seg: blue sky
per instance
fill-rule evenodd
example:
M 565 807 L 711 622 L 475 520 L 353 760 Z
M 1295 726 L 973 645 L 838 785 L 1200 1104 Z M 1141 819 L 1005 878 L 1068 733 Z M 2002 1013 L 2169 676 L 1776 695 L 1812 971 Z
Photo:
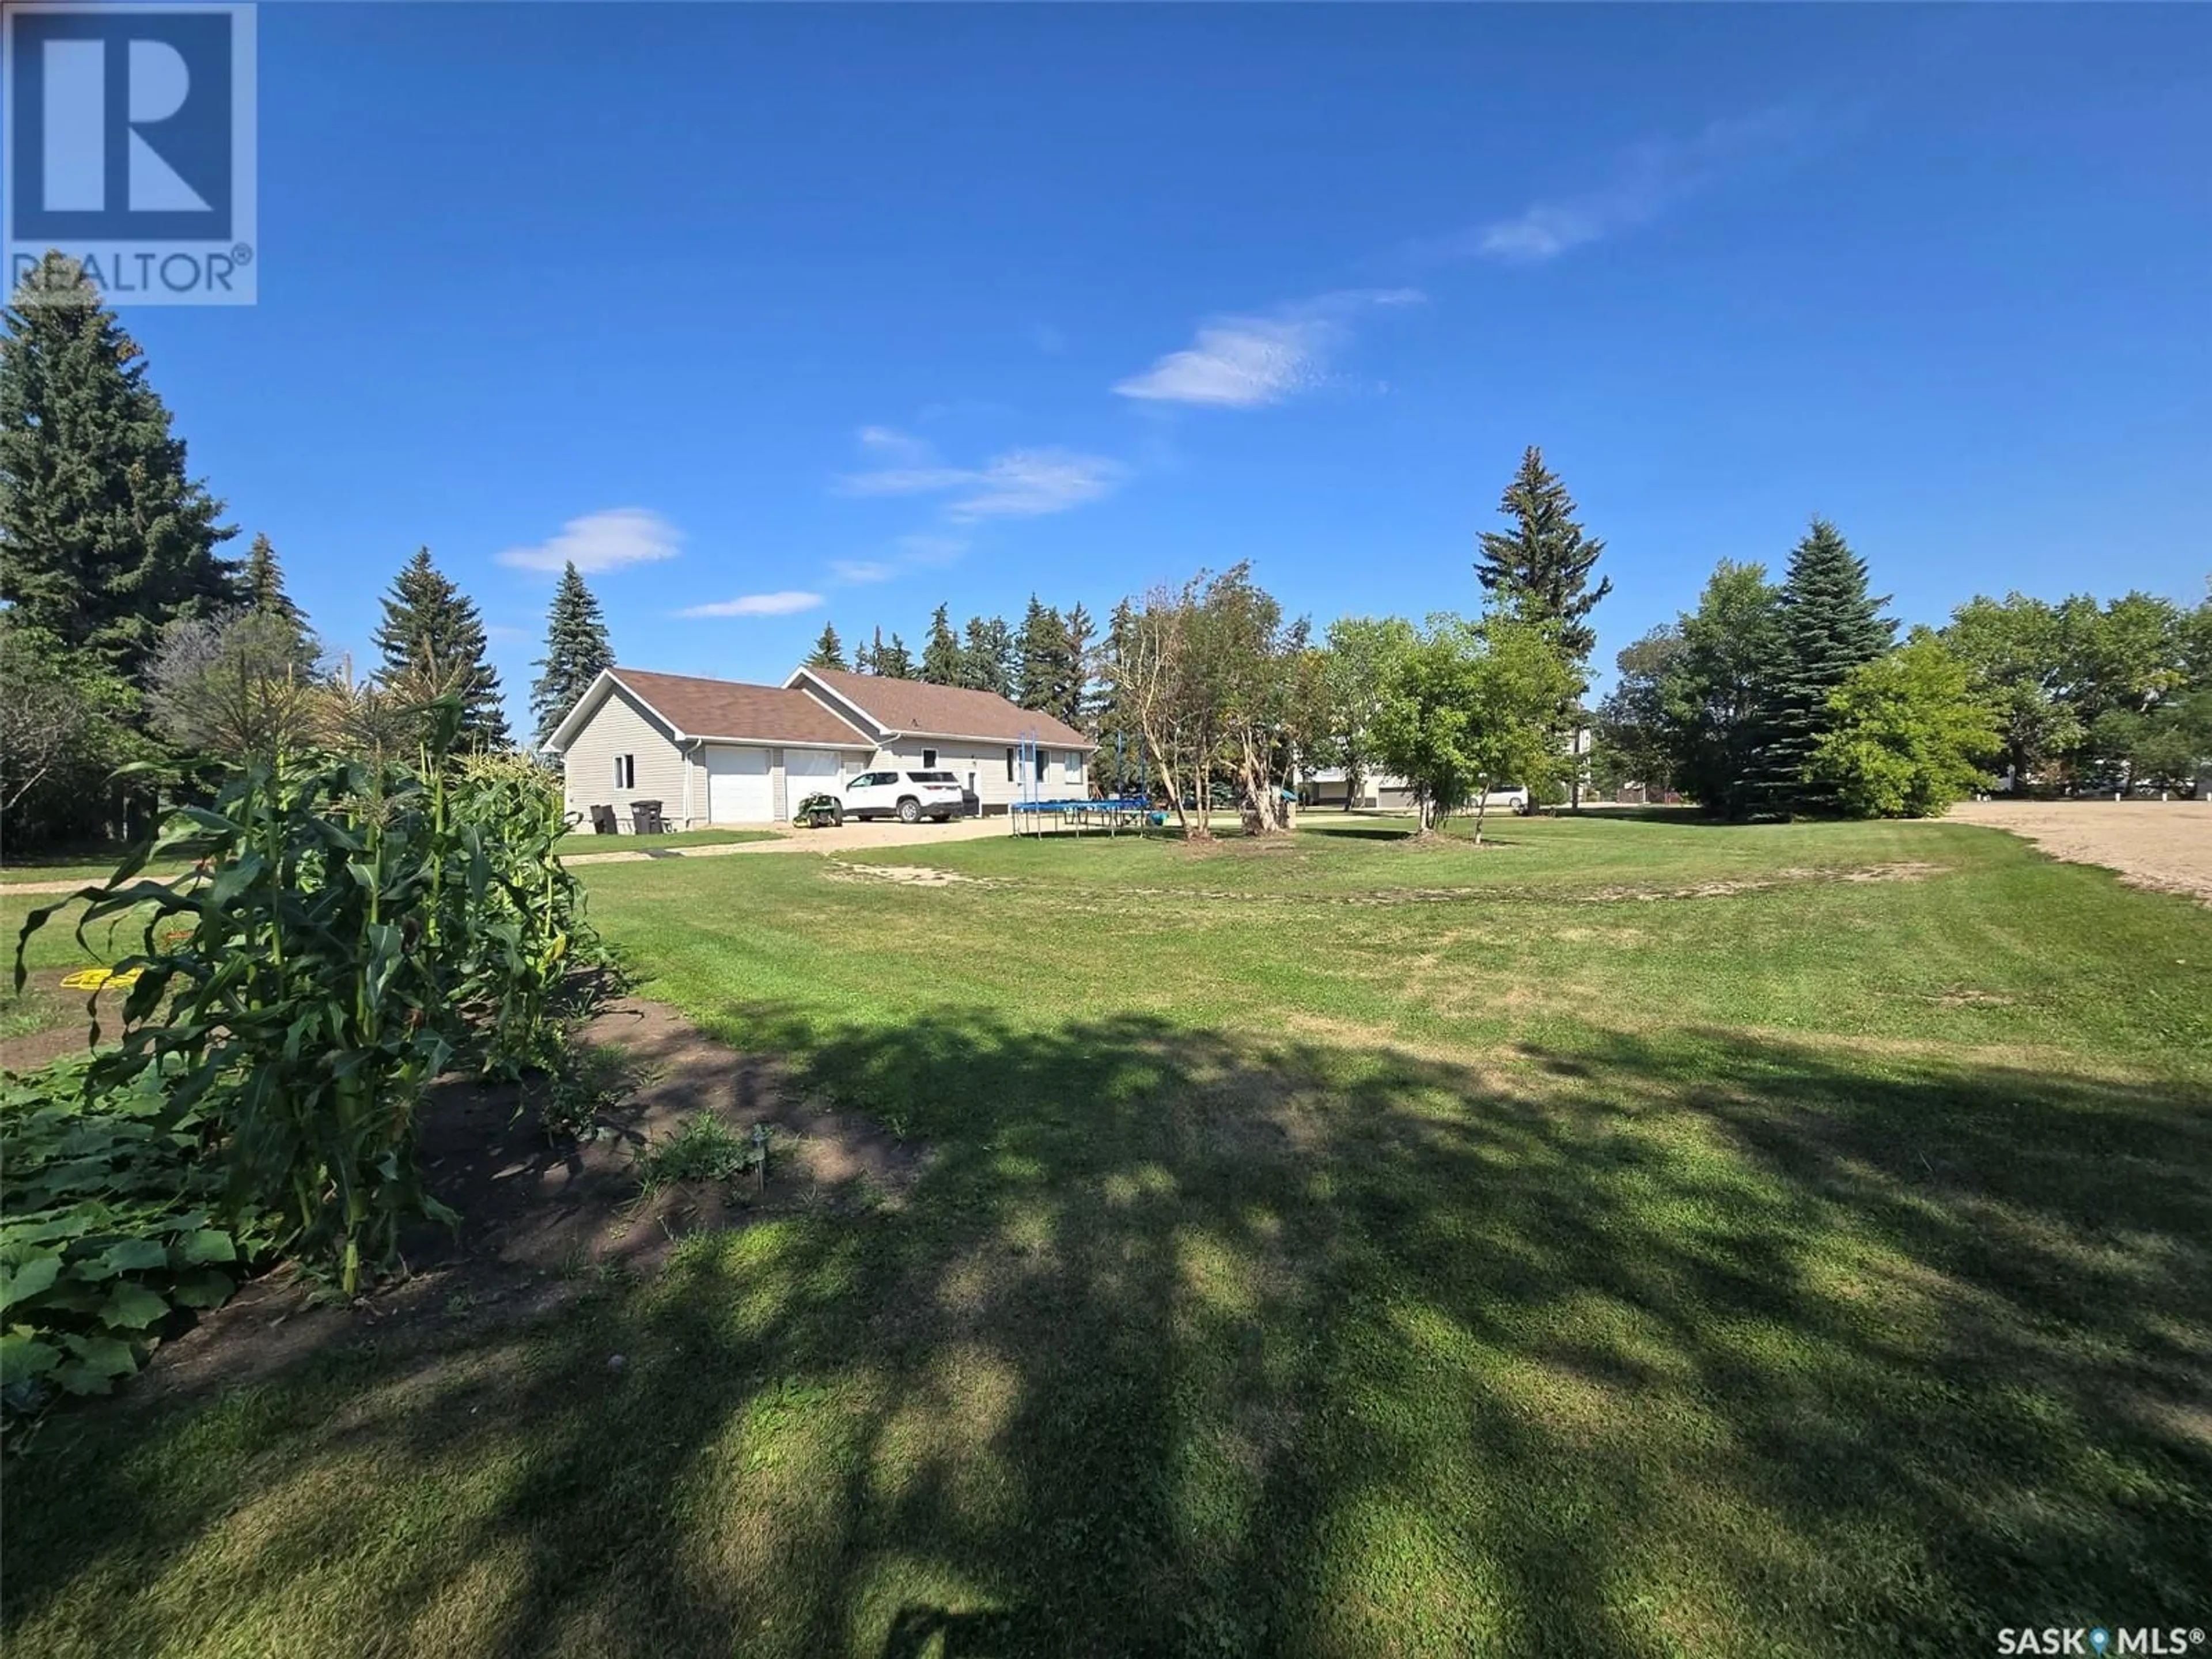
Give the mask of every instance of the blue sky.
M 580 550 L 625 662 L 670 671 L 780 678 L 822 626 L 897 628 L 916 647 L 933 605 L 1017 615 L 1030 592 L 1101 614 L 1121 594 L 1244 558 L 1291 610 L 1313 615 L 1474 608 L 1473 546 L 1525 443 L 1540 443 L 1608 545 L 1600 659 L 1687 604 L 1717 558 L 1781 560 L 1815 511 L 1837 520 L 1905 620 L 1936 620 L 1976 590 L 2200 592 L 2212 550 L 2212 12 L 2200 8 L 1040 8 L 266 4 L 260 9 L 260 305 L 126 313 L 203 472 L 246 534 L 265 530 L 329 642 L 361 648 L 381 587 L 420 543 L 479 600 L 519 711 L 560 552 Z

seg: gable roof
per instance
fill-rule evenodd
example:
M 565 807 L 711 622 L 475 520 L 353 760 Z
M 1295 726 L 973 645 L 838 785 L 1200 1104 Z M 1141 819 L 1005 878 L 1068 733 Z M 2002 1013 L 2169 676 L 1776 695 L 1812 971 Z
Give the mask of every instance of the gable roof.
M 678 738 L 731 738 L 767 743 L 813 744 L 856 749 L 873 749 L 874 741 L 813 697 L 793 690 L 617 667 L 606 670 L 549 739 L 549 748 L 564 750 L 581 722 L 604 702 L 604 687 L 618 684 L 670 726 Z
M 860 712 L 887 732 L 977 738 L 1012 744 L 1030 736 L 1045 746 L 1095 750 L 1096 742 L 1048 714 L 1023 709 L 994 693 L 825 668 L 805 667 L 794 672 L 787 686 L 810 678 Z

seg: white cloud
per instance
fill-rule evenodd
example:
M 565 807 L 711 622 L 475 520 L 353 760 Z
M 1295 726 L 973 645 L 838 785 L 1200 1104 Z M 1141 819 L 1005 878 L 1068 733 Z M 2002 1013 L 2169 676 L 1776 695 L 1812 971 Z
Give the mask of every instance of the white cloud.
M 1105 495 L 1120 482 L 1125 469 L 1111 459 L 1057 449 L 1011 452 L 994 459 L 975 478 L 974 491 L 947 505 L 946 515 L 956 523 L 1001 516 L 1039 516 L 1058 513 Z
M 967 552 L 971 544 L 966 538 L 930 533 L 915 533 L 898 537 L 896 544 L 914 565 L 933 566 L 951 563 Z
M 891 495 L 928 493 L 955 488 L 979 476 L 968 470 L 940 466 L 890 468 L 868 472 L 845 475 L 839 482 L 843 494 L 863 496 Z
M 653 511 L 635 507 L 599 511 L 568 521 L 559 532 L 540 545 L 510 549 L 496 555 L 497 562 L 514 568 L 557 573 L 571 561 L 583 574 L 603 573 L 635 564 L 677 557 L 683 538 L 676 527 Z
M 1316 296 L 1263 316 L 1232 316 L 1212 319 L 1200 327 L 1191 346 L 1160 357 L 1146 371 L 1117 383 L 1112 389 L 1120 395 L 1142 400 L 1235 408 L 1255 408 L 1277 404 L 1322 383 L 1328 359 L 1346 338 L 1346 319 L 1366 309 L 1418 303 L 1424 298 L 1417 290 L 1345 290 Z
M 1200 329 L 1192 347 L 1162 356 L 1146 372 L 1119 382 L 1113 389 L 1122 396 L 1142 399 L 1246 408 L 1280 402 L 1311 384 L 1325 343 L 1326 325 L 1317 321 L 1290 322 L 1254 319 L 1229 319 Z
M 675 613 L 682 618 L 786 616 L 818 607 L 824 603 L 823 595 L 809 592 L 785 591 L 743 596 L 732 599 L 690 607 Z
M 1610 183 L 1584 194 L 1534 203 L 1518 215 L 1486 223 L 1425 251 L 1445 257 L 1475 257 L 1508 264 L 1541 264 L 1574 249 L 1650 222 L 1680 203 L 1712 187 L 1736 171 L 1796 149 L 1804 135 L 1806 123 L 1796 111 L 1778 107 L 1744 118 L 1715 122 L 1688 140 L 1649 140 L 1626 153 Z
M 830 568 L 833 576 L 840 582 L 853 585 L 872 584 L 889 580 L 897 574 L 897 566 L 885 562 L 840 560 L 832 562 Z
M 885 426 L 869 425 L 860 428 L 857 435 L 861 445 L 882 456 L 887 462 L 909 466 L 925 465 L 932 460 L 934 453 L 927 442 Z
M 866 496 L 941 494 L 955 495 L 945 507 L 945 518 L 957 524 L 993 517 L 1043 515 L 1060 512 L 1107 495 L 1121 480 L 1126 469 L 1109 459 L 1055 448 L 1006 451 L 980 468 L 899 467 L 846 476 L 839 485 L 845 494 Z

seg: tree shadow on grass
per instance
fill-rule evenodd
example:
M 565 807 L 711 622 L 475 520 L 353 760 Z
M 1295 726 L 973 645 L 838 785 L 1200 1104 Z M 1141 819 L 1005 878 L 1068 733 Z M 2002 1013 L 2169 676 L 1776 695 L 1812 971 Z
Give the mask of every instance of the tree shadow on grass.
M 961 1010 L 873 1029 L 753 1006 L 722 1022 L 745 1047 L 789 1054 L 814 1092 L 902 1125 L 936 1149 L 908 1203 L 690 1240 L 653 1282 L 421 1365 L 340 1352 L 213 1407 L 138 1424 L 115 1416 L 11 1472 L 7 1629 L 42 1652 L 65 1630 L 88 1652 L 252 1646 L 385 1651 L 817 1655 L 1816 1652 L 1980 1650 L 2000 1625 L 2199 1621 L 2212 1474 L 2212 1152 L 2203 1100 L 2186 1091 L 1932 1062 L 1862 1065 L 1805 1047 L 1710 1031 L 1649 1039 L 1600 1031 L 1486 1072 L 1401 1052 L 1246 1041 L 1127 1017 L 1029 1030 Z

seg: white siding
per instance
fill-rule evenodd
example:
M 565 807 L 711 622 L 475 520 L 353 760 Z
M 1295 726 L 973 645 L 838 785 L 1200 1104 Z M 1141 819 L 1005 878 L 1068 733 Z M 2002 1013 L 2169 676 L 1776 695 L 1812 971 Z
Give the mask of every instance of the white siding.
M 613 805 L 624 834 L 630 832 L 630 803 L 641 799 L 659 799 L 672 828 L 691 827 L 684 820 L 685 761 L 668 729 L 644 710 L 621 686 L 616 684 L 576 734 L 563 758 L 566 809 L 588 832 L 591 805 Z M 615 757 L 627 754 L 635 757 L 635 786 L 618 789 L 615 783 Z M 698 793 L 696 811 L 703 811 L 703 786 Z

